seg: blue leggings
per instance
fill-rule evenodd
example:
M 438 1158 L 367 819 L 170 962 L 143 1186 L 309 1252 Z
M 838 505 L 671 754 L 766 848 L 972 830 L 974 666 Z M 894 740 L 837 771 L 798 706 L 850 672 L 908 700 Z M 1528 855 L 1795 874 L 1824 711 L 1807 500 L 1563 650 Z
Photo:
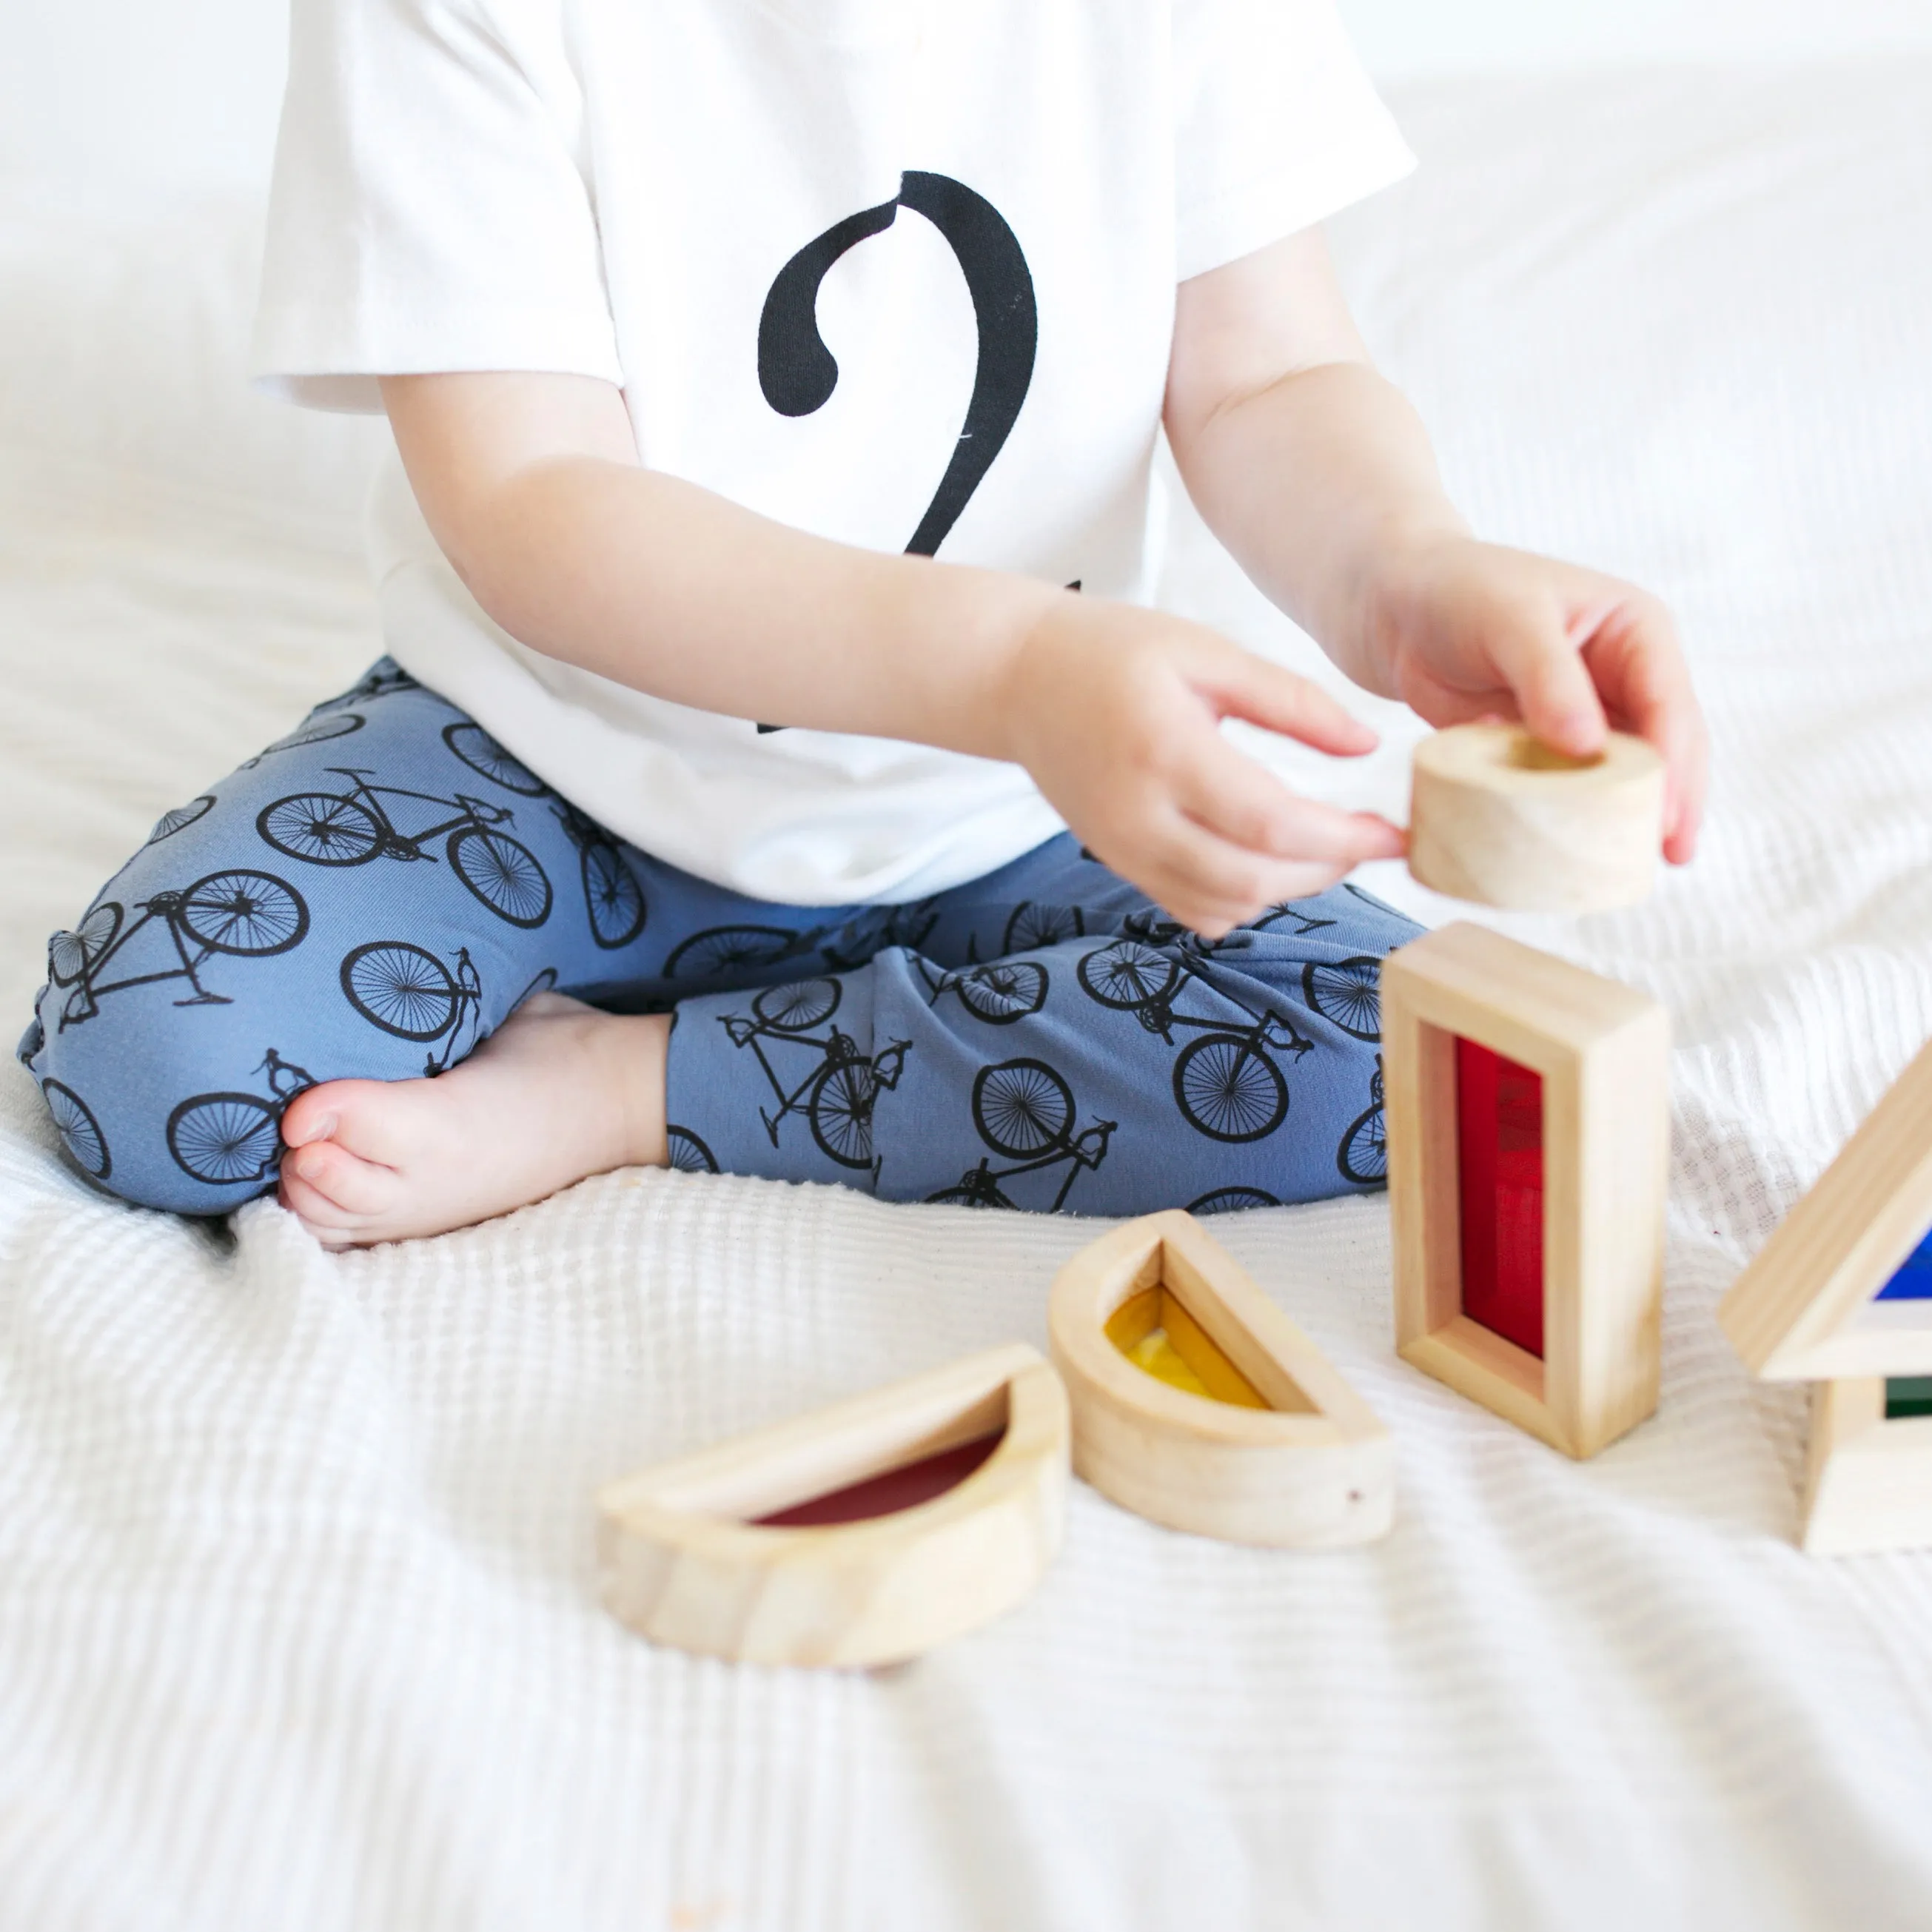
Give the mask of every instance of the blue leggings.
M 668 1080 L 674 1163 L 690 1168 L 841 1184 L 890 1198 L 1118 1216 L 1180 1204 L 1203 1211 L 1314 1198 L 1379 1185 L 1384 1174 L 1377 988 L 1380 958 L 1419 928 L 1353 886 L 1279 907 L 1216 944 L 1198 940 L 1064 835 L 975 883 L 902 906 L 804 908 L 758 902 L 680 872 L 614 837 L 546 785 L 456 709 L 388 661 L 209 791 L 169 813 L 74 927 L 50 940 L 48 981 L 21 1047 L 75 1166 L 107 1190 L 140 1204 L 199 1215 L 222 1213 L 275 1186 L 284 1107 L 313 1082 L 434 1076 L 460 1061 L 535 991 L 553 987 L 614 1011 L 675 1010 Z

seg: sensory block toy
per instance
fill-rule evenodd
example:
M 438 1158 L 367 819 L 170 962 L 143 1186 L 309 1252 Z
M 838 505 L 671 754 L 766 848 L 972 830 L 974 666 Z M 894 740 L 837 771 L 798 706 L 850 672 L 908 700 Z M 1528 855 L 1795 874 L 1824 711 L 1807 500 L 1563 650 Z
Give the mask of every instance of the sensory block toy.
M 1312 1342 L 1191 1215 L 1174 1210 L 1128 1222 L 1075 1256 L 1054 1280 L 1048 1307 L 1051 1354 L 1070 1391 L 1075 1472 L 1120 1504 L 1166 1526 L 1235 1542 L 1276 1546 L 1322 1547 L 1372 1540 L 1388 1530 L 1394 1511 L 1394 1444 L 1385 1426 Z
M 1745 1364 L 1763 1379 L 1814 1382 L 1801 1540 L 1808 1550 L 1826 1555 L 1932 1544 L 1932 1044 L 1910 1064 L 1816 1184 L 1778 1226 L 1719 1305 L 1719 1321 Z
M 772 1664 L 878 1666 L 910 1658 L 998 1616 L 1031 1592 L 1057 1553 L 1062 1537 L 1070 1455 L 1067 1397 L 1058 1377 L 1034 1349 L 1017 1344 L 993 1350 L 664 1463 L 610 1484 L 598 1496 L 605 1604 L 620 1620 L 653 1641 L 711 1656 Z
M 1578 760 L 1549 749 L 1519 725 L 1481 723 L 1450 727 L 1424 740 L 1414 753 L 1408 861 L 1414 876 L 1426 886 L 1456 898 L 1519 910 L 1578 914 L 1637 903 L 1652 890 L 1661 839 L 1665 772 L 1660 756 L 1640 738 L 1613 732 L 1599 758 Z
M 1663 1008 L 1646 995 L 1472 924 L 1456 922 L 1400 948 L 1384 962 L 1381 987 L 1397 1346 L 1406 1360 L 1567 1454 L 1592 1456 L 1654 1412 L 1658 1397 L 1668 1124 L 1669 1023 Z

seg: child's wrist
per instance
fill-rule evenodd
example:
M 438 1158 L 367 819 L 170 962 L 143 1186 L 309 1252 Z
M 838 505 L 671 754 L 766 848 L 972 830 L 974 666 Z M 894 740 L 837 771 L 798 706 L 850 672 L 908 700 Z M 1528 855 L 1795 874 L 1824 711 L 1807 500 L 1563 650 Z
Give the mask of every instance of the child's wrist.
M 993 619 L 979 682 L 982 744 L 973 748 L 988 758 L 1028 764 L 1036 714 L 1042 702 L 1042 688 L 1050 680 L 1049 664 L 1064 652 L 1066 642 L 1065 620 L 1076 593 L 1024 578 L 1003 579 L 1002 608 Z
M 1390 522 L 1366 544 L 1349 587 L 1345 610 L 1330 636 L 1323 638 L 1331 657 L 1357 683 L 1380 696 L 1396 697 L 1395 665 L 1402 642 L 1412 635 L 1418 604 L 1427 601 L 1427 584 L 1438 577 L 1445 557 L 1474 540 L 1467 524 L 1445 504 L 1441 512 Z

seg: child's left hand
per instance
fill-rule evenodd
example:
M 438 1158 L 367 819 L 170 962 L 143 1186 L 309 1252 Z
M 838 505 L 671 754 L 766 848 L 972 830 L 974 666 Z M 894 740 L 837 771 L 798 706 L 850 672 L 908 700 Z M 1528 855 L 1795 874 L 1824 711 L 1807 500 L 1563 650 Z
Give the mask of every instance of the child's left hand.
M 1366 604 L 1361 640 L 1368 662 L 1353 671 L 1370 688 L 1402 700 L 1438 728 L 1487 716 L 1517 718 L 1554 749 L 1585 758 L 1601 749 L 1607 725 L 1640 736 L 1656 747 L 1667 765 L 1664 855 L 1676 864 L 1693 857 L 1702 815 L 1708 760 L 1706 729 L 1669 612 L 1657 598 L 1626 583 L 1556 560 L 1447 533 L 1383 552 Z

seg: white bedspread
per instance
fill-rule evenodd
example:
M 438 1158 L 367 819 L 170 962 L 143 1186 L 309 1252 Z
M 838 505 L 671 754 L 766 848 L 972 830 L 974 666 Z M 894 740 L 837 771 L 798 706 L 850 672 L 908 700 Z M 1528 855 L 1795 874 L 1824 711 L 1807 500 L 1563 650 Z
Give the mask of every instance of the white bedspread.
M 1640 576 L 1678 608 L 1717 730 L 1719 778 L 1706 856 L 1639 912 L 1538 929 L 1542 941 L 1665 998 L 1678 1026 L 1673 1212 L 1661 1413 L 1593 1464 L 1574 1467 L 1394 1359 L 1381 1200 L 1251 1215 L 1216 1228 L 1368 1394 L 1400 1441 L 1400 1523 L 1380 1546 L 1324 1556 L 1253 1553 L 1163 1532 L 1079 1490 L 1065 1554 L 1038 1595 L 1004 1621 L 914 1666 L 874 1677 L 740 1670 L 650 1649 L 606 1620 L 593 1592 L 591 1491 L 642 1461 L 1042 1326 L 1045 1286 L 1092 1225 L 878 1207 L 839 1191 L 630 1173 L 442 1241 L 332 1259 L 259 1204 L 232 1241 L 96 1200 L 62 1170 L 25 1076 L 0 1077 L 0 1926 L 106 1932 L 644 1932 L 1232 1930 L 1923 1931 L 1932 1913 L 1932 1557 L 1809 1562 L 1792 1547 L 1803 1397 L 1748 1384 L 1711 1318 L 1734 1270 L 1932 1028 L 1932 66 L 1897 61 L 1794 78 L 1725 72 L 1454 88 L 1399 102 L 1426 164 L 1415 182 L 1345 225 L 1342 256 L 1369 336 L 1433 424 L 1456 488 L 1488 532 Z M 245 212 L 180 209 L 147 223 L 8 201 L 0 184 L 0 802 L 5 877 L 0 1011 L 22 1022 L 47 929 L 74 915 L 153 820 L 356 673 L 376 648 L 352 541 L 367 428 L 284 416 L 237 385 L 250 228 Z M 1176 536 L 1175 596 L 1258 644 L 1306 651 L 1185 523 Z M 1336 794 L 1399 800 L 1407 724 L 1366 772 L 1295 769 Z

